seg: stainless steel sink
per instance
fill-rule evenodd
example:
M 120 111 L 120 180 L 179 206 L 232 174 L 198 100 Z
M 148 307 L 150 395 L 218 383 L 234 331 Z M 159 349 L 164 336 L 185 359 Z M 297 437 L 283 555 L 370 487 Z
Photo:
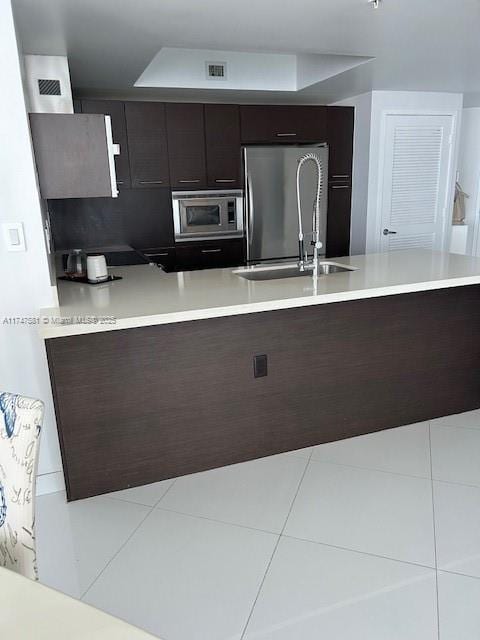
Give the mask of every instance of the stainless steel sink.
M 236 275 L 245 279 L 253 281 L 260 281 L 298 277 L 311 277 L 313 272 L 313 268 L 310 264 L 305 270 L 301 271 L 297 263 L 290 263 L 288 264 L 281 264 L 264 266 L 264 265 L 255 266 L 239 269 L 233 271 Z M 356 268 L 337 263 L 330 261 L 320 261 L 318 265 L 318 275 L 323 276 L 336 273 L 347 272 L 356 270 Z

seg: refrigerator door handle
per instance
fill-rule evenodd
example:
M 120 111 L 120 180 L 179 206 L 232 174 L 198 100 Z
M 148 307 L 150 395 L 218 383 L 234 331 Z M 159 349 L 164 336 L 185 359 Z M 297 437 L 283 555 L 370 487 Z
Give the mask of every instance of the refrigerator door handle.
M 249 174 L 247 178 L 248 192 L 248 225 L 249 229 L 248 248 L 247 256 L 250 260 L 250 245 L 252 241 L 253 228 L 254 222 L 254 213 L 253 196 L 251 180 L 251 176 Z
M 245 224 L 246 230 L 247 262 L 249 262 L 251 258 L 251 247 L 253 226 L 254 216 L 253 197 L 251 179 L 248 169 L 247 151 L 244 149 L 244 159 L 245 181 L 246 192 L 245 195 Z

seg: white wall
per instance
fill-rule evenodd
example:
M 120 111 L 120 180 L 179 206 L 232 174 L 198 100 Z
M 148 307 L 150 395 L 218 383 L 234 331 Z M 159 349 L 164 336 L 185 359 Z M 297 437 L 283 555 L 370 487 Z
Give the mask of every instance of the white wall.
M 466 217 L 465 221 L 467 229 L 463 231 L 467 234 L 465 250 L 468 254 L 480 255 L 480 247 L 478 241 L 478 217 L 480 205 L 480 107 L 463 109 L 459 148 L 458 169 L 458 179 L 462 188 L 470 197 L 465 201 Z
M 2 62 L 2 84 L 9 89 L 3 92 L 0 102 L 0 173 L 1 179 L 0 222 L 15 221 L 24 223 L 27 252 L 8 252 L 0 237 L 0 389 L 27 395 L 42 399 L 46 405 L 46 412 L 40 450 L 39 474 L 48 474 L 61 471 L 61 464 L 44 346 L 38 335 L 36 326 L 5 324 L 4 317 L 23 317 L 36 316 L 40 307 L 51 306 L 56 303 L 56 290 L 51 281 L 43 228 L 42 208 L 38 191 L 23 89 L 22 72 L 10 1 L 2 0 L 0 4 L 0 58 Z
M 368 184 L 370 149 L 372 93 L 370 92 L 335 103 L 335 106 L 353 106 L 355 110 L 355 121 L 353 159 L 351 228 L 350 235 L 350 254 L 359 255 L 366 253 L 367 210 L 368 204 Z
M 389 113 L 422 114 L 452 114 L 455 120 L 454 124 L 453 139 L 454 150 L 452 156 L 452 164 L 450 169 L 447 204 L 447 215 L 451 215 L 453 205 L 455 178 L 455 171 L 458 157 L 459 137 L 463 100 L 463 94 L 432 92 L 409 92 L 373 91 L 372 96 L 369 169 L 368 190 L 367 226 L 366 249 L 368 253 L 379 251 L 378 218 L 381 214 L 379 179 L 383 160 L 382 140 L 385 115 Z

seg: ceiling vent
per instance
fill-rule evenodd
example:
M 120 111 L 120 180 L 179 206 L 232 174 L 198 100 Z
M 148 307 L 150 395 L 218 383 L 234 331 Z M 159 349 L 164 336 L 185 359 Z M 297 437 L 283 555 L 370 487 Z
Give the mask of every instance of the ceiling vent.
M 48 95 L 61 96 L 61 90 L 60 81 L 55 79 L 38 79 L 39 95 Z
M 208 79 L 219 80 L 226 80 L 226 62 L 206 62 L 206 74 Z

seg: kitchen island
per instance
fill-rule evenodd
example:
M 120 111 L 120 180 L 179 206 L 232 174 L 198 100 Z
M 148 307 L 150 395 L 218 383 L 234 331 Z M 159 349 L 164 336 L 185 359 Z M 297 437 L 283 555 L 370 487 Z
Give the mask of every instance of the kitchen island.
M 315 292 L 311 277 L 258 281 L 245 280 L 229 269 L 167 274 L 147 265 L 111 269 L 123 280 L 96 286 L 60 282 L 60 307 L 42 310 L 42 335 L 46 342 L 68 497 L 76 499 L 185 474 L 480 407 L 480 259 L 420 250 L 342 258 L 335 261 L 356 269 L 319 278 Z

